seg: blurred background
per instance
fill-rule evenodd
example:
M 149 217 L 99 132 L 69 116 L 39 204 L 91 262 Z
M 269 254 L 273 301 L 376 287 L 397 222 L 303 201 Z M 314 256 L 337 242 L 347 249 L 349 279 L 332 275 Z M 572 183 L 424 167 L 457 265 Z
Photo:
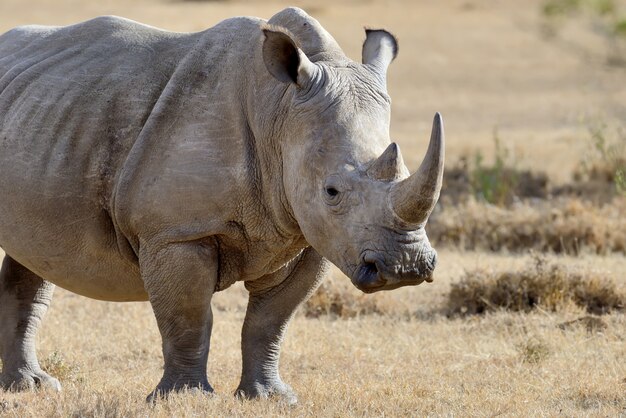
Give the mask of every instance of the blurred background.
M 22 24 L 67 25 L 100 15 L 114 14 L 173 31 L 201 31 L 226 18 L 238 15 L 251 15 L 267 18 L 288 5 L 302 7 L 334 35 L 349 57 L 359 62 L 364 27 L 384 27 L 398 36 L 401 52 L 389 71 L 389 89 L 393 102 L 392 137 L 401 144 L 409 168 L 416 168 L 426 147 L 432 115 L 438 110 L 444 115 L 448 137 L 448 167 L 463 157 L 474 160 L 478 151 L 488 160 L 496 155 L 496 136 L 518 167 L 545 170 L 552 182 L 563 183 L 570 180 L 582 157 L 589 152 L 590 131 L 602 127 L 604 136 L 625 136 L 623 130 L 626 119 L 626 0 L 532 0 L 521 2 L 510 0 L 443 0 L 434 2 L 422 0 L 294 0 L 290 1 L 184 0 L 1 0 L 0 5 L 0 32 Z

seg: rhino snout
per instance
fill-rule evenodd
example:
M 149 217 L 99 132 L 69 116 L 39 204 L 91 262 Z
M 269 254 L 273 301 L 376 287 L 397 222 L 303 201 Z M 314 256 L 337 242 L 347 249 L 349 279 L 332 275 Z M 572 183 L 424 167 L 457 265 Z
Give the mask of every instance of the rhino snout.
M 428 253 L 421 256 L 418 261 L 407 267 L 397 264 L 390 264 L 386 262 L 383 256 L 375 253 L 369 253 L 364 256 L 353 274 L 352 279 L 353 284 L 360 290 L 366 293 L 371 293 L 383 290 L 392 290 L 400 287 L 412 285 L 417 285 L 425 281 L 428 282 L 433 282 L 432 276 L 437 260 L 437 252 L 432 248 Z

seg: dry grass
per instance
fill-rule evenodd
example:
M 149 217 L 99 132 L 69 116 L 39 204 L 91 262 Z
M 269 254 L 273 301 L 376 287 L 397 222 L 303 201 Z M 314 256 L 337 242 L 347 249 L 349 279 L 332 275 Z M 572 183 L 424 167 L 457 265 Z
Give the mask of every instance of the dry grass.
M 294 320 L 285 341 L 280 374 L 299 393 L 300 404 L 292 409 L 272 401 L 237 401 L 232 395 L 241 372 L 240 335 L 247 295 L 240 284 L 214 296 L 214 325 L 209 367 L 210 380 L 217 392 L 215 396 L 177 395 L 152 407 L 143 402 L 162 374 L 161 343 L 152 311 L 146 303 L 115 304 L 89 300 L 58 289 L 39 338 L 42 366 L 62 379 L 63 393 L 0 393 L 0 417 L 324 416 L 617 416 L 626 414 L 626 316 L 620 311 L 593 318 L 575 303 L 566 310 L 518 312 L 497 311 L 478 316 L 447 317 L 442 315 L 453 283 L 466 271 L 490 266 L 496 271 L 525 270 L 534 262 L 523 249 L 549 250 L 567 256 L 553 257 L 560 263 L 594 272 L 599 265 L 618 273 L 626 271 L 624 235 L 624 200 L 601 208 L 576 199 L 554 202 L 512 204 L 511 211 L 470 201 L 458 207 L 446 206 L 432 219 L 429 232 L 440 251 L 440 262 L 434 283 L 375 295 L 362 295 L 337 272 Z M 490 161 L 493 151 L 492 130 L 496 126 L 509 147 L 531 176 L 521 182 L 531 184 L 539 170 L 546 173 L 550 182 L 568 183 L 588 145 L 588 131 L 577 122 L 580 115 L 602 115 L 610 126 L 622 124 L 626 114 L 625 74 L 602 66 L 604 44 L 586 31 L 569 30 L 561 35 L 599 52 L 582 60 L 577 52 L 542 40 L 538 32 L 537 0 L 525 3 L 460 1 L 416 2 L 407 0 L 330 2 L 325 0 L 263 1 L 228 1 L 110 0 L 105 2 L 60 0 L 0 1 L 0 32 L 20 24 L 69 24 L 103 14 L 116 14 L 174 31 L 200 31 L 229 16 L 244 15 L 267 17 L 291 3 L 309 10 L 334 35 L 350 57 L 359 61 L 364 25 L 389 28 L 401 39 L 401 52 L 389 71 L 388 89 L 393 99 L 392 138 L 400 144 L 409 169 L 416 169 L 426 148 L 432 113 L 441 110 L 446 120 L 448 160 L 455 161 L 478 150 Z M 458 252 L 457 248 L 519 251 L 514 257 L 505 252 Z M 616 276 L 617 293 L 626 287 L 622 276 Z M 515 195 L 537 197 L 535 191 L 516 190 Z M 543 193 L 542 177 L 534 185 Z
M 502 310 L 528 312 L 539 308 L 553 312 L 570 309 L 574 305 L 594 314 L 603 314 L 626 309 L 626 292 L 619 290 L 612 277 L 591 270 L 580 271 L 569 268 L 562 264 L 548 263 L 544 258 L 536 257 L 534 266 L 520 270 L 493 271 L 483 270 L 467 272 L 460 281 L 452 285 L 448 298 L 447 311 L 450 315 L 473 315 Z
M 48 373 L 63 381 L 72 381 L 81 382 L 84 380 L 80 365 L 69 361 L 63 353 L 57 351 L 53 351 L 48 355 L 40 360 L 41 367 Z
M 445 206 L 439 211 L 434 213 L 427 226 L 429 236 L 436 246 L 446 245 L 468 250 L 508 251 L 517 252 L 531 249 L 542 252 L 573 254 L 588 252 L 599 254 L 626 253 L 626 198 L 616 198 L 612 203 L 599 207 L 587 201 L 576 199 L 558 199 L 547 201 L 533 201 L 521 202 L 508 209 L 471 200 L 456 206 Z
M 403 416 L 440 415 L 483 416 L 500 414 L 515 416 L 563 414 L 567 416 L 593 415 L 614 416 L 624 413 L 626 382 L 626 315 L 616 312 L 602 316 L 605 326 L 590 334 L 584 321 L 584 311 L 576 306 L 562 312 L 534 311 L 527 313 L 496 312 L 484 315 L 453 318 L 433 313 L 444 307 L 451 285 L 465 270 L 488 264 L 499 270 L 530 265 L 533 258 L 441 251 L 441 264 L 434 284 L 361 297 L 345 277 L 334 275 L 326 292 L 357 298 L 358 303 L 349 302 L 352 310 L 363 310 L 357 303 L 374 304 L 383 314 L 352 316 L 341 320 L 323 314 L 314 320 L 298 314 L 290 327 L 283 350 L 281 374 L 299 394 L 300 404 L 292 409 L 271 401 L 237 401 L 232 395 L 240 373 L 240 329 L 245 311 L 246 292 L 238 285 L 215 296 L 215 321 L 209 365 L 209 377 L 217 392 L 215 396 L 201 396 L 190 393 L 178 395 L 151 408 L 143 400 L 162 374 L 159 334 L 148 303 L 110 303 L 94 301 L 58 289 L 40 337 L 40 355 L 43 365 L 62 379 L 63 393 L 0 393 L 0 415 L 12 417 L 233 416 Z M 554 258 L 555 262 L 590 269 L 599 265 L 618 273 L 626 268 L 624 259 L 589 256 L 574 258 Z M 622 281 L 618 290 L 624 290 L 626 283 Z
M 65 379 L 63 393 L 0 393 L 3 416 L 26 417 L 86 416 L 101 417 L 143 416 L 407 416 L 442 415 L 483 416 L 501 414 L 515 416 L 563 414 L 567 416 L 593 415 L 614 416 L 624 412 L 626 367 L 624 345 L 626 318 L 621 313 L 606 316 L 607 328 L 591 338 L 583 327 L 559 328 L 559 324 L 578 314 L 513 314 L 504 312 L 466 319 L 394 320 L 383 316 L 359 317 L 342 321 L 297 317 L 290 329 L 282 359 L 281 374 L 299 392 L 300 404 L 292 409 L 271 401 L 240 402 L 232 397 L 240 367 L 238 340 L 241 312 L 217 316 L 210 362 L 210 377 L 217 391 L 216 396 L 200 396 L 192 393 L 177 395 L 152 407 L 142 401 L 161 373 L 158 340 L 150 328 L 147 346 L 145 325 L 151 322 L 147 305 L 120 305 L 111 310 L 89 300 L 81 300 L 90 314 L 77 318 L 68 313 L 74 301 L 62 294 L 43 337 L 42 346 L 65 352 L 76 362 L 89 365 L 88 370 L 81 367 L 83 379 Z M 105 324 L 87 333 L 90 323 L 106 313 Z M 133 350 L 144 349 L 146 354 L 137 357 Z M 64 322 L 71 317 L 75 320 L 71 328 Z M 109 327 L 116 320 L 119 326 Z

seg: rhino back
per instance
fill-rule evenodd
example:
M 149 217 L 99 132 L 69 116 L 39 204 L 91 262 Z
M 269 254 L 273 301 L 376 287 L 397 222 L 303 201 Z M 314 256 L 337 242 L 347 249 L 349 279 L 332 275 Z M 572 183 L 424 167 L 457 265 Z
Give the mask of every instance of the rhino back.
M 81 24 L 60 28 L 32 27 L 17 28 L 0 37 L 0 119 L 1 145 L 0 158 L 10 160 L 11 171 L 21 171 L 21 164 L 29 176 L 29 180 L 52 180 L 64 174 L 96 175 L 94 171 L 115 169 L 117 156 L 122 157 L 132 144 L 184 52 L 185 38 L 156 30 L 120 18 L 102 17 Z M 62 185 L 65 190 L 79 178 L 65 178 Z

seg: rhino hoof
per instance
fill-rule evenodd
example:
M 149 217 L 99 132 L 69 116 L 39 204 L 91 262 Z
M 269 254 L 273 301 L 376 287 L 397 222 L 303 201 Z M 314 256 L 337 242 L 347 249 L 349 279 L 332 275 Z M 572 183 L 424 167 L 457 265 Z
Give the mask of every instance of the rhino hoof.
M 203 382 L 195 384 L 188 383 L 180 384 L 181 383 L 170 384 L 162 382 L 150 393 L 146 399 L 146 402 L 151 403 L 155 403 L 160 399 L 166 399 L 171 393 L 184 392 L 195 395 L 200 394 L 205 395 L 209 395 L 215 392 L 208 382 Z
M 55 378 L 42 371 L 35 372 L 27 371 L 19 371 L 21 372 L 6 374 L 0 374 L 0 388 L 12 391 L 30 391 L 40 389 L 45 389 L 52 390 L 57 392 L 61 390 L 61 383 Z
M 235 396 L 241 399 L 272 399 L 291 406 L 296 405 L 298 402 L 297 396 L 290 386 L 282 382 L 278 382 L 271 384 L 265 384 L 257 383 L 246 385 L 241 384 L 235 393 Z

